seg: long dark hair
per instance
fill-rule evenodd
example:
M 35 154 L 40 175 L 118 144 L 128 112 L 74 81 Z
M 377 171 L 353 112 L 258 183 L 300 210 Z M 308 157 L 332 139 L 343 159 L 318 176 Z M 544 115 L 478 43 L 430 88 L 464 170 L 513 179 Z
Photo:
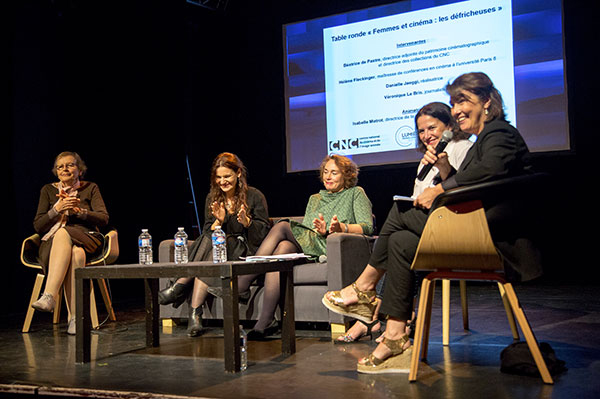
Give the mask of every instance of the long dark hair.
M 446 104 L 439 102 L 432 102 L 422 107 L 417 113 L 414 119 L 416 129 L 418 130 L 417 121 L 422 116 L 430 116 L 439 120 L 445 125 L 448 126 L 453 133 L 453 141 L 468 139 L 471 135 L 471 134 L 461 131 L 458 124 L 451 113 L 451 108 Z M 426 147 L 423 142 L 419 139 L 417 133 L 418 146 L 418 150 L 424 153 L 426 152 Z
M 213 162 L 211 170 L 209 199 L 211 203 L 216 201 L 225 203 L 225 194 L 220 188 L 216 181 L 216 172 L 219 167 L 225 167 L 235 172 L 236 176 L 239 174 L 235 188 L 235 193 L 233 198 L 234 212 L 237 213 L 242 205 L 247 209 L 247 195 L 248 189 L 246 168 L 238 156 L 232 153 L 224 152 L 217 156 Z

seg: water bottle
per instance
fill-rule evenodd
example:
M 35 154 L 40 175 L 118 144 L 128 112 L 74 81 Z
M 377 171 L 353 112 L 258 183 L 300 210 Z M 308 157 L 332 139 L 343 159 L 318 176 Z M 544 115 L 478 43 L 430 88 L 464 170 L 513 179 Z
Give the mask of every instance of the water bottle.
M 178 227 L 178 230 L 174 237 L 174 247 L 175 245 L 174 254 L 174 260 L 176 264 L 188 263 L 188 236 L 185 232 L 183 227 Z
M 147 229 L 142 229 L 142 233 L 140 235 L 138 239 L 139 255 L 139 264 L 145 265 L 149 265 L 153 263 L 152 244 L 152 238 Z
M 242 325 L 239 326 L 240 332 L 240 371 L 242 371 L 246 370 L 248 366 L 247 349 L 247 334 L 244 329 Z
M 215 229 L 212 234 L 212 245 L 213 263 L 222 263 L 227 261 L 226 236 L 220 226 L 215 226 Z

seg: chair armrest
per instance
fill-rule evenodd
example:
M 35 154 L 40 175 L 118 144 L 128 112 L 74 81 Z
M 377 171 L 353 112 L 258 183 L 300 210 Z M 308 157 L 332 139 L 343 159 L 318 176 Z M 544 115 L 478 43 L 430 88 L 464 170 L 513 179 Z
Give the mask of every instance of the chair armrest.
M 114 264 L 119 256 L 119 248 L 118 235 L 117 230 L 110 230 L 105 236 L 107 246 L 106 249 L 105 260 L 106 264 Z
M 328 236 L 327 241 L 327 270 L 328 290 L 338 290 L 354 282 L 368 263 L 373 245 L 376 237 L 347 233 L 335 233 Z
M 174 239 L 167 239 L 169 240 L 164 240 L 160 242 L 158 252 L 158 263 L 174 262 Z
M 39 234 L 33 234 L 25 239 L 22 244 L 21 253 L 21 260 L 24 265 L 28 267 L 42 269 L 37 259 L 40 243 L 41 245 L 41 238 Z
M 501 179 L 488 182 L 455 188 L 447 191 L 439 195 L 432 204 L 431 211 L 443 206 L 466 202 L 475 200 L 499 202 L 509 199 L 513 200 L 525 197 L 529 193 L 537 193 L 539 188 L 545 187 L 548 182 L 549 175 L 542 173 L 535 173 L 525 175 Z

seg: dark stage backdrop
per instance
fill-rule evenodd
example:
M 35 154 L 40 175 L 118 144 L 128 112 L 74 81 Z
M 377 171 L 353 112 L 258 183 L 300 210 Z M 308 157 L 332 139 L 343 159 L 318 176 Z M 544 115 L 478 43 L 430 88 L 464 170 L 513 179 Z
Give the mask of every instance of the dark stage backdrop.
M 272 216 L 303 214 L 308 196 L 321 188 L 315 172 L 287 175 L 285 164 L 285 138 L 282 63 L 282 24 L 387 3 L 380 0 L 312 1 L 302 0 L 254 2 L 231 0 L 225 11 L 214 11 L 188 4 L 184 0 L 91 2 L 80 0 L 63 1 L 13 0 L 7 18 L 9 34 L 8 103 L 3 133 L 5 202 L 4 281 L 2 315 L 24 314 L 35 272 L 23 268 L 18 257 L 22 240 L 33 232 L 32 223 L 41 186 L 53 180 L 51 165 L 56 154 L 64 150 L 78 151 L 89 166 L 87 178 L 99 184 L 111 217 L 110 224 L 118 229 L 122 263 L 137 262 L 136 240 L 141 228 L 148 228 L 153 236 L 156 249 L 161 239 L 171 238 L 180 225 L 192 236 L 197 235 L 185 160 L 188 155 L 199 212 L 203 210 L 211 161 L 221 151 L 237 152 L 249 169 L 249 183 L 265 193 Z M 565 13 L 567 67 L 573 151 L 539 155 L 536 159 L 538 169 L 553 172 L 559 199 L 555 201 L 557 212 L 548 217 L 550 228 L 544 245 L 548 275 L 564 278 L 558 270 L 571 259 L 563 248 L 574 249 L 581 240 L 563 231 L 576 229 L 582 203 L 572 204 L 580 181 L 571 177 L 587 165 L 589 148 L 577 146 L 589 137 L 590 93 L 598 78 L 589 73 L 589 15 L 567 3 Z M 364 168 L 358 179 L 372 201 L 379 226 L 383 223 L 393 194 L 410 192 L 416 164 Z M 113 281 L 112 285 L 116 302 L 140 298 L 143 286 L 138 282 Z M 570 273 L 569 278 L 578 279 L 579 273 Z

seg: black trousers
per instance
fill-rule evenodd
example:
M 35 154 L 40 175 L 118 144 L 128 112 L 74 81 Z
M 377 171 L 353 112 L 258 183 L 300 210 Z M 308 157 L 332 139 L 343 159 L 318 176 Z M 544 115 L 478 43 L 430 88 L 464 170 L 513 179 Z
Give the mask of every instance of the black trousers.
M 415 275 L 410 268 L 415 255 L 418 244 L 428 217 L 428 212 L 415 208 L 402 211 L 396 202 L 390 211 L 377 239 L 369 264 L 378 269 L 386 270 L 385 283 L 380 313 L 403 320 L 411 319 L 415 289 Z

